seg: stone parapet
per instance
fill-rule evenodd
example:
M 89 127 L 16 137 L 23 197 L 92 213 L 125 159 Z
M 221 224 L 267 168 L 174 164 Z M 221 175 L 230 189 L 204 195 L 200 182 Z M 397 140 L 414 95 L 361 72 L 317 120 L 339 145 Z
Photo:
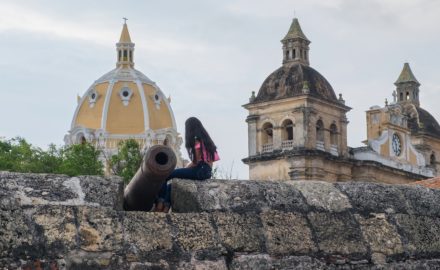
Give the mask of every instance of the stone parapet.
M 417 186 L 387 185 L 364 183 L 282 182 L 234 181 L 212 180 L 203 182 L 180 180 L 173 182 L 173 213 L 127 212 L 121 210 L 122 181 L 118 178 L 83 177 L 73 178 L 65 176 L 0 173 L 0 269 L 255 269 L 440 269 L 440 191 Z

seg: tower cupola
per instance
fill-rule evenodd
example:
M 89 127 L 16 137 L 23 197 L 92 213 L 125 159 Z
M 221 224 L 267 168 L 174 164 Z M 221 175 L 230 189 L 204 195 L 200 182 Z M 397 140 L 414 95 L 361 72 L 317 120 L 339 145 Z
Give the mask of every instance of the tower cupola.
M 420 106 L 419 95 L 419 88 L 420 84 L 415 77 L 408 63 L 405 63 L 400 75 L 395 83 L 396 87 L 397 97 L 397 102 L 410 102 L 417 106 Z
M 134 63 L 133 59 L 134 55 L 134 47 L 135 45 L 131 40 L 130 36 L 126 22 L 127 18 L 124 18 L 125 22 L 124 21 L 123 28 L 121 34 L 120 39 L 118 43 L 116 43 L 117 53 L 117 67 L 123 66 L 127 66 L 134 67 Z
M 309 46 L 310 42 L 304 34 L 300 26 L 298 19 L 294 18 L 287 34 L 281 41 L 283 45 L 283 64 L 292 63 L 297 62 L 295 63 L 300 63 L 309 66 Z

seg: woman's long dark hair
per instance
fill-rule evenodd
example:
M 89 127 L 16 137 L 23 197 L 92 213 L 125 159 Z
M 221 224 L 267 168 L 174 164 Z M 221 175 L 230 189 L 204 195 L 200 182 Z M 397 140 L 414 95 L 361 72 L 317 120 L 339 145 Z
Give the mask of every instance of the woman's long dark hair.
M 209 135 L 203 126 L 200 120 L 195 117 L 191 117 L 186 120 L 185 125 L 185 146 L 188 152 L 189 157 L 193 162 L 197 162 L 195 159 L 195 144 L 197 140 L 201 142 L 202 147 L 204 147 L 209 156 L 211 160 L 214 160 L 215 154 L 217 148 Z M 202 159 L 204 158 L 202 151 Z

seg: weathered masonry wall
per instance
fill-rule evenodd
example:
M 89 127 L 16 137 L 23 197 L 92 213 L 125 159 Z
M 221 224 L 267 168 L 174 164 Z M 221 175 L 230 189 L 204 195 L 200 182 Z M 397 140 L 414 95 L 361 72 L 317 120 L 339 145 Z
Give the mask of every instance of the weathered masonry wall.
M 388 185 L 367 183 L 285 182 L 232 181 L 216 180 L 201 182 L 180 180 L 173 183 L 174 213 L 166 214 L 122 211 L 122 182 L 119 178 L 75 177 L 0 172 L 0 269 L 102 269 L 440 269 L 440 190 L 428 189 L 420 186 Z

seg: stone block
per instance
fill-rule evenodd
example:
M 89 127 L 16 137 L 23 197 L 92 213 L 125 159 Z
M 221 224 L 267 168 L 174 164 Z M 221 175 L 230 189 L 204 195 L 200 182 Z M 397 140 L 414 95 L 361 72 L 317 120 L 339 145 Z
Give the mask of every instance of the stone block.
M 0 172 L 0 201 L 10 204 L 16 202 L 19 206 L 34 205 L 62 205 L 79 206 L 83 205 L 92 206 L 110 207 L 118 210 L 122 210 L 123 182 L 119 177 L 106 178 L 97 176 L 91 176 L 69 177 L 65 175 L 47 174 L 26 174 L 20 173 Z
M 399 230 L 400 235 L 405 239 L 405 247 L 409 253 L 416 257 L 422 257 L 435 255 L 436 256 L 440 256 L 440 218 L 434 217 L 399 214 L 395 214 L 395 220 Z
M 97 252 L 116 251 L 122 249 L 122 242 L 123 238 L 121 217 L 118 212 L 108 208 L 82 207 L 78 207 L 79 241 L 79 245 L 82 250 Z
M 286 183 L 291 185 L 300 191 L 309 205 L 318 209 L 333 212 L 342 212 L 352 207 L 346 195 L 340 191 L 331 183 L 319 181 L 286 181 Z
M 287 270 L 287 269 L 291 270 L 295 269 L 301 270 L 312 269 L 316 270 L 325 269 L 331 269 L 320 261 L 314 258 L 306 256 L 296 256 L 276 257 L 272 257 L 266 254 L 260 254 L 256 255 L 241 255 L 234 258 L 231 264 L 230 269 L 235 270 L 264 270 L 268 269 Z
M 41 238 L 40 243 L 46 247 L 45 249 L 47 252 L 46 256 L 53 254 L 60 255 L 72 249 L 76 249 L 76 238 L 78 234 L 75 222 L 75 218 L 74 207 L 70 206 L 41 206 L 34 208 L 35 212 L 32 211 L 32 215 L 31 217 L 36 227 L 35 229 Z
M 440 190 L 436 189 L 431 189 L 418 185 L 401 185 L 397 187 L 399 187 L 405 198 L 405 200 L 409 206 L 409 209 L 408 213 L 414 215 L 418 215 L 433 216 L 440 217 L 440 206 L 438 203 L 440 200 Z
M 298 211 L 305 212 L 308 208 L 300 192 L 290 185 L 278 182 L 262 181 L 213 180 L 203 181 L 178 180 L 173 182 L 173 186 L 172 191 L 173 195 L 173 208 L 175 212 L 227 211 L 244 213 L 245 212 L 259 212 L 264 209 L 272 209 L 286 211 Z
M 172 187 L 171 198 L 172 202 L 172 206 L 173 212 L 179 213 L 198 212 L 202 210 L 198 196 L 197 186 L 195 181 L 189 181 L 185 180 L 173 179 L 171 183 Z
M 192 251 L 208 249 L 217 249 L 221 246 L 218 242 L 215 230 L 214 229 L 211 224 L 210 215 L 206 213 L 194 214 L 193 213 L 183 214 L 174 213 L 170 215 L 172 224 L 176 231 L 175 236 L 175 240 L 180 247 L 185 251 Z
M 348 182 L 346 183 L 340 183 L 334 184 L 337 188 L 346 194 L 349 199 L 354 211 L 368 215 L 368 213 L 408 213 L 408 206 L 399 186 L 395 185 L 379 184 L 375 183 L 353 182 Z
M 365 243 L 364 243 L 361 231 L 354 217 L 349 213 L 322 213 L 312 212 L 308 214 L 312 230 L 318 243 L 319 250 L 326 254 L 340 254 L 349 256 L 355 259 L 363 258 L 367 256 L 367 248 Z
M 29 225 L 29 218 L 26 217 L 22 209 L 13 209 L 9 210 L 0 210 L 0 258 L 25 258 L 29 255 L 31 256 L 33 252 L 27 249 L 32 247 L 34 243 L 33 237 L 33 233 L 32 229 Z M 33 251 L 37 251 L 36 249 Z
M 102 207 L 108 207 L 112 208 L 116 210 L 123 210 L 123 189 L 124 187 L 122 178 L 115 176 L 110 177 L 88 176 L 79 176 L 81 188 L 84 195 L 84 200 L 89 203 L 98 205 Z
M 261 221 L 258 215 L 250 213 L 243 214 L 218 212 L 220 213 L 212 213 L 221 243 L 229 250 L 236 252 L 258 252 L 262 250 L 264 239 L 261 226 Z
M 125 257 L 130 261 L 136 261 L 154 251 L 170 251 L 172 248 L 171 227 L 167 222 L 167 215 L 163 213 L 139 212 L 125 212 L 123 218 L 124 251 L 125 249 L 126 251 Z
M 385 256 L 390 256 L 400 254 L 404 252 L 403 246 L 399 235 L 395 227 L 389 223 L 386 219 L 385 214 L 372 214 L 368 217 L 364 217 L 360 215 L 354 215 L 361 226 L 361 230 L 365 240 L 369 245 L 371 251 L 375 258 L 380 258 L 382 253 Z
M 189 262 L 183 261 L 181 262 L 177 265 L 173 267 L 173 269 L 182 270 L 227 270 L 228 268 L 224 259 L 222 258 L 221 258 L 217 260 L 198 260 L 194 258 L 192 258 Z
M 287 212 L 270 211 L 261 213 L 261 218 L 263 225 L 264 234 L 266 239 L 266 247 L 269 253 L 277 255 L 282 254 L 302 254 L 313 253 L 317 251 L 317 249 L 312 239 L 310 228 L 308 227 L 306 219 L 300 214 Z

